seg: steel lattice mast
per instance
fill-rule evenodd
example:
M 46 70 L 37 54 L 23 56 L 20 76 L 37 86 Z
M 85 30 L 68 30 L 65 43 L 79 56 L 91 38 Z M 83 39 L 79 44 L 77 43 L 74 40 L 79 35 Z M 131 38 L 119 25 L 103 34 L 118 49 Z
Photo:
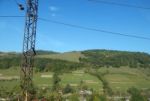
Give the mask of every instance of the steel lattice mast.
M 21 87 L 23 96 L 22 99 L 24 101 L 30 101 L 30 98 L 32 94 L 31 95 L 31 90 L 33 86 L 32 78 L 33 76 L 33 69 L 34 57 L 36 53 L 35 50 L 36 33 L 37 22 L 38 16 L 37 17 L 38 11 L 38 0 L 26 0 L 26 4 L 27 8 L 26 13 L 26 18 L 24 34 L 23 45 L 22 61 L 21 70 L 21 77 L 20 75 L 21 81 Z

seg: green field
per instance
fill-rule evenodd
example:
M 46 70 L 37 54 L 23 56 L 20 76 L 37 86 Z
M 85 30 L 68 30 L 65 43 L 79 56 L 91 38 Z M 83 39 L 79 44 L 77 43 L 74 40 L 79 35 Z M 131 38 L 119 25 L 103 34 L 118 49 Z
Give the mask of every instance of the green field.
M 101 81 L 97 80 L 99 79 L 93 76 L 83 72 L 84 71 L 75 71 L 72 73 L 66 73 L 61 76 L 62 82 L 61 82 L 64 87 L 68 82 L 71 86 L 78 87 L 78 85 L 79 85 L 81 81 L 85 82 L 86 85 L 90 88 L 92 88 L 97 91 L 101 91 L 102 89 L 102 85 Z
M 102 73 L 107 71 L 108 73 L 108 74 L 104 76 L 109 83 L 110 87 L 114 90 L 112 91 L 118 91 L 125 92 L 128 88 L 133 87 L 135 87 L 139 89 L 150 89 L 150 76 L 149 76 L 144 72 L 146 72 L 150 71 L 149 69 L 136 69 L 125 67 L 121 67 L 123 68 L 103 68 L 99 69 L 99 73 L 100 72 Z
M 102 89 L 102 85 L 100 81 L 95 77 L 86 73 L 85 74 L 83 70 L 79 70 L 81 71 L 74 71 L 71 73 L 65 73 L 61 75 L 60 76 L 61 80 L 61 84 L 63 88 L 66 84 L 70 84 L 73 87 L 77 88 L 81 81 L 81 80 L 84 81 L 89 88 L 94 88 L 92 89 L 100 91 Z M 52 79 L 53 73 L 51 72 L 44 72 L 40 73 L 34 73 L 34 75 L 33 80 L 35 85 L 41 88 L 42 87 L 51 87 L 52 85 Z M 10 77 L 18 76 L 19 78 L 19 69 L 13 68 L 15 69 L 0 70 L 0 72 L 1 76 L 0 77 L 5 77 L 5 78 Z M 10 89 L 11 89 L 19 84 L 19 79 L 17 80 L 0 80 L 0 87 L 6 87 Z
M 149 76 L 144 72 L 146 72 L 150 71 L 149 69 L 134 69 L 125 67 L 123 68 L 106 68 L 104 67 L 98 70 L 100 71 L 98 72 L 103 73 L 107 71 L 109 73 L 104 76 L 108 82 L 113 91 L 117 91 L 126 92 L 127 89 L 131 87 L 135 87 L 139 89 L 150 89 L 150 76 Z M 84 73 L 84 70 L 77 70 L 79 71 L 74 71 L 71 73 L 65 73 L 61 75 L 60 74 L 61 81 L 61 85 L 63 88 L 66 84 L 70 84 L 72 87 L 77 88 L 81 81 L 82 79 L 88 87 L 89 88 L 93 88 L 95 91 L 102 92 L 103 89 L 102 88 L 103 86 L 100 80 L 96 77 L 86 73 Z M 37 72 L 39 73 L 34 73 L 34 77 L 33 80 L 35 85 L 41 88 L 42 87 L 51 87 L 52 85 L 52 77 L 53 73 L 51 72 L 43 72 L 41 73 Z M 10 69 L 4 70 L 0 70 L 0 77 L 11 77 L 18 76 L 19 78 L 19 69 L 17 68 L 12 68 Z M 17 80 L 1 80 L 0 83 L 0 87 L 2 87 L 10 89 L 10 90 L 14 87 L 19 85 L 19 79 Z

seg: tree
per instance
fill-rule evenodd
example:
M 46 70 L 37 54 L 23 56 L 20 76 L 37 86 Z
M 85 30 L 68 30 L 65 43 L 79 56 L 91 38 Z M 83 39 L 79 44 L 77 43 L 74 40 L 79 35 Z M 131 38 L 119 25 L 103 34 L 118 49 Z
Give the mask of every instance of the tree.
M 58 91 L 60 87 L 60 84 L 59 84 L 61 80 L 58 75 L 58 73 L 54 73 L 53 76 L 53 85 L 52 90 L 54 91 Z
M 131 97 L 130 101 L 146 101 L 146 99 L 144 99 L 144 98 L 140 93 L 140 91 L 136 88 L 132 87 L 134 88 L 130 88 L 128 91 L 128 92 L 131 96 Z
M 63 89 L 63 93 L 66 93 L 64 94 L 69 93 L 73 93 L 73 88 L 69 85 L 71 84 L 67 84 L 65 88 Z

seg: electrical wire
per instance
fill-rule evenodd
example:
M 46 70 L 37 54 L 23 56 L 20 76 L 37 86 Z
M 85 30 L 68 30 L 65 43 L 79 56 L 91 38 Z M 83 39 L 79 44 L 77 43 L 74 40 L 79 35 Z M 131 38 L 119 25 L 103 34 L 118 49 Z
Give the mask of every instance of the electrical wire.
M 26 16 L 24 16 L 0 16 L 0 18 L 22 18 Z
M 101 32 L 109 34 L 117 35 L 122 36 L 136 38 L 141 39 L 150 40 L 150 38 L 141 36 L 126 34 L 117 32 L 109 31 L 101 29 L 92 28 L 78 25 L 66 23 L 58 21 L 51 20 L 42 18 L 37 18 L 40 20 L 53 23 L 58 24 L 59 24 L 71 27 L 78 28 L 86 30 L 94 31 Z
M 101 0 L 87 0 L 93 2 L 106 4 L 113 5 L 121 6 L 128 7 L 136 8 L 143 9 L 150 10 L 150 7 L 146 7 L 134 5 L 125 4 L 121 3 L 114 2 Z
M 38 18 L 39 20 L 52 23 L 58 24 L 70 27 L 77 28 L 85 30 L 96 31 L 96 32 L 100 32 L 108 34 L 117 35 L 126 37 L 135 38 L 139 39 L 150 40 L 150 38 L 148 37 L 134 35 L 128 34 L 117 32 L 110 31 L 101 29 L 94 28 L 82 26 L 80 25 L 71 24 L 63 22 L 52 20 L 39 17 Z M 16 18 L 21 18 L 26 16 L 0 16 L 1 17 L 6 17 L 10 18 L 8 17 L 13 18 L 11 17 Z

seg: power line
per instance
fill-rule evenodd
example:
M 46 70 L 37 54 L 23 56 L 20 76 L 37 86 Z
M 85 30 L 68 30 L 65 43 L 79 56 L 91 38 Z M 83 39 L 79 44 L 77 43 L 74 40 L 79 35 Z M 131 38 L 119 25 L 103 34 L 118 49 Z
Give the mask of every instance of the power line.
M 90 1 L 100 3 L 112 5 L 122 6 L 127 7 L 137 8 L 142 9 L 150 10 L 150 8 L 149 7 L 145 7 L 141 6 L 133 5 L 126 4 L 114 2 L 101 0 L 87 0 Z
M 22 18 L 26 16 L 24 16 L 0 16 L 0 18 Z
M 127 37 L 135 38 L 139 39 L 150 40 L 150 38 L 149 37 L 145 37 L 141 36 L 133 35 L 123 33 L 110 31 L 101 29 L 94 28 L 82 26 L 73 24 L 71 24 L 63 22 L 52 20 L 39 17 L 38 19 L 42 21 L 53 23 L 62 25 L 71 27 L 76 28 L 87 30 L 101 32 L 108 34 L 117 35 Z M 11 17 L 17 18 L 21 18 L 26 16 L 0 16 L 0 17 L 4 17 L 8 18 L 6 17 L 10 18 L 8 17 L 13 18 Z
M 39 18 L 39 20 L 40 20 L 53 23 L 59 24 L 71 27 L 78 28 L 86 30 L 94 31 L 101 32 L 109 34 L 117 35 L 122 36 L 136 38 L 141 39 L 150 40 L 150 38 L 146 37 L 133 35 L 125 34 L 117 32 L 109 31 L 101 29 L 92 28 L 78 25 L 65 23 L 63 22 L 51 20 L 42 18 Z

